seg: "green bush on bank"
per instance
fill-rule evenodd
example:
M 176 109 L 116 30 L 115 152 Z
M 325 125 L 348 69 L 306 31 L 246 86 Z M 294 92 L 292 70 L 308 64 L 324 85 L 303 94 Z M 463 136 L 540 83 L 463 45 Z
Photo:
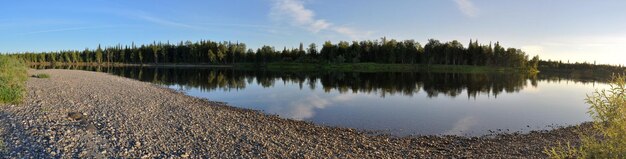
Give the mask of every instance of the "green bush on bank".
M 580 134 L 581 145 L 577 147 L 567 145 L 567 147 L 555 147 L 550 149 L 546 149 L 546 153 L 552 158 L 626 158 L 626 76 L 616 76 L 613 79 L 609 89 L 605 90 L 597 90 L 592 94 L 587 97 L 586 102 L 590 104 L 589 113 L 593 120 L 593 128 L 597 134 Z
M 19 103 L 23 99 L 25 90 L 25 82 L 27 79 L 27 68 L 24 62 L 15 58 L 11 57 L 5 56 L 0 55 L 0 103 Z

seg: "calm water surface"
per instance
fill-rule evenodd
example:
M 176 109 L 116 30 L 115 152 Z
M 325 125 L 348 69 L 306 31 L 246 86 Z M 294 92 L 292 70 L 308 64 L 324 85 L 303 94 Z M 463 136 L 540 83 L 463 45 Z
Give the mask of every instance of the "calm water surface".
M 116 75 L 160 84 L 170 88 L 183 91 L 190 95 L 217 101 L 222 101 L 234 106 L 253 109 L 291 119 L 309 121 L 317 124 L 371 130 L 399 136 L 414 135 L 455 135 L 476 136 L 488 134 L 492 132 L 527 132 L 531 130 L 544 130 L 559 126 L 566 126 L 591 120 L 586 113 L 588 107 L 584 101 L 585 96 L 597 88 L 607 88 L 606 84 L 597 81 L 541 74 L 533 76 L 521 74 L 473 74 L 451 73 L 407 72 L 361 73 L 351 72 L 292 72 L 246 71 L 221 68 L 154 68 L 121 67 L 98 69 Z

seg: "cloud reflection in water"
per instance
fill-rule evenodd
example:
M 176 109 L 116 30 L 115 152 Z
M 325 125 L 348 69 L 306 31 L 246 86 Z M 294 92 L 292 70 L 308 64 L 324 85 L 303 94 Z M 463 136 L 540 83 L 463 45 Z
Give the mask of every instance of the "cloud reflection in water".
M 315 116 L 316 110 L 321 109 L 327 108 L 329 106 L 338 105 L 342 105 L 336 103 L 341 102 L 346 102 L 351 100 L 356 97 L 356 95 L 348 94 L 341 94 L 331 98 L 324 98 L 317 94 L 312 94 L 304 98 L 293 101 L 288 104 L 283 105 L 279 104 L 271 105 L 269 109 L 273 112 L 283 117 L 298 120 L 303 120 L 311 118 Z

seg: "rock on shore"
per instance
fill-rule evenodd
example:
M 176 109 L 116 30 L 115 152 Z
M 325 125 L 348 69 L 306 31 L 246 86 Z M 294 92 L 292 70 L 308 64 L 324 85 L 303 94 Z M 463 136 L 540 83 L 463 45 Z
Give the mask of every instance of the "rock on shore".
M 507 134 L 488 137 L 428 136 L 402 137 L 376 136 L 351 129 L 320 126 L 305 122 L 284 119 L 255 111 L 236 108 L 219 103 L 191 97 L 153 84 L 101 73 L 71 70 L 30 70 L 30 74 L 46 73 L 52 76 L 48 79 L 30 78 L 27 83 L 28 90 L 25 102 L 18 105 L 0 105 L 0 137 L 4 142 L 4 148 L 0 154 L 7 158 L 101 158 L 105 157 L 122 158 L 262 158 L 447 158 L 525 158 L 546 157 L 543 153 L 544 147 L 567 141 L 576 142 L 577 135 L 572 131 L 579 127 L 569 127 L 546 132 L 532 132 L 528 134 Z

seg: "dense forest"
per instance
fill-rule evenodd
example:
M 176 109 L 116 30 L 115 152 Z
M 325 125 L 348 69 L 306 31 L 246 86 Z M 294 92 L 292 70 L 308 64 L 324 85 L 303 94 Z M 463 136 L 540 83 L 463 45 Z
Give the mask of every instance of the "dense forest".
M 381 38 L 380 40 L 354 41 L 350 42 L 342 41 L 335 43 L 327 41 L 319 48 L 314 42 L 306 47 L 301 43 L 298 48 L 284 48 L 280 50 L 270 46 L 264 46 L 255 50 L 247 48 L 244 43 L 220 42 L 202 40 L 198 42 L 185 41 L 177 44 L 156 42 L 151 44 L 138 46 L 134 44 L 127 46 L 120 45 L 103 48 L 99 46 L 95 49 L 57 51 L 57 52 L 28 53 L 12 54 L 33 63 L 90 63 L 103 64 L 114 63 L 147 64 L 176 63 L 203 64 L 263 63 L 278 62 L 321 63 L 360 63 L 365 62 L 399 64 L 429 64 L 491 66 L 525 68 L 538 68 L 539 57 L 535 56 L 531 59 L 520 49 L 503 47 L 498 42 L 485 45 L 472 39 L 466 48 L 456 40 L 447 42 L 431 39 L 424 45 L 412 40 L 399 41 L 392 39 Z
M 612 65 L 591 63 L 584 62 L 582 63 L 577 62 L 573 63 L 558 61 L 546 60 L 548 61 L 540 60 L 539 63 L 538 68 L 543 71 L 551 71 L 570 72 L 575 71 L 598 72 L 607 74 L 614 73 L 622 73 L 626 72 L 626 68 L 625 68 L 621 65 L 616 65 L 618 66 Z

